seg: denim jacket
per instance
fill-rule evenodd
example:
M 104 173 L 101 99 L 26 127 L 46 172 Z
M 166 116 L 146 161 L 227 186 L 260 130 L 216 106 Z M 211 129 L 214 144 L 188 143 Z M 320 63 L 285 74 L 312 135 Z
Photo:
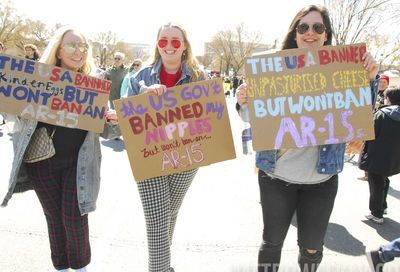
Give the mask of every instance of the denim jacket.
M 130 78 L 130 81 L 128 91 L 128 96 L 137 95 L 144 92 L 144 87 L 153 85 L 154 84 L 160 84 L 161 62 L 160 58 L 154 66 L 149 66 L 143 69 Z M 192 73 L 184 63 L 182 66 L 182 72 L 181 77 L 175 85 L 180 85 L 190 83 L 192 78 Z M 204 75 L 199 80 L 205 79 Z
M 322 145 L 318 146 L 319 150 L 319 157 L 318 161 L 317 168 L 318 173 L 325 174 L 338 174 L 343 170 L 344 162 L 345 143 L 338 144 Z M 267 173 L 274 173 L 277 159 L 277 150 L 270 150 L 266 151 L 262 151 L 256 152 L 256 167 Z M 370 85 L 372 96 L 372 110 L 375 104 L 377 93 L 378 93 L 379 79 L 375 79 L 370 81 Z
M 77 195 L 81 214 L 85 214 L 96 210 L 96 201 L 98 196 L 100 184 L 100 175 L 101 153 L 99 134 L 92 132 L 88 132 L 78 154 L 77 173 Z M 8 191 L 1 205 L 5 207 L 15 192 L 22 192 L 33 189 L 32 185 L 26 173 L 25 165 L 22 160 L 26 149 L 30 141 L 32 135 L 36 128 L 38 122 L 30 120 L 16 118 L 17 122 L 12 138 L 13 138 L 14 157 L 9 182 Z M 119 126 L 106 123 L 103 132 L 101 136 L 105 138 L 112 138 L 121 135 Z

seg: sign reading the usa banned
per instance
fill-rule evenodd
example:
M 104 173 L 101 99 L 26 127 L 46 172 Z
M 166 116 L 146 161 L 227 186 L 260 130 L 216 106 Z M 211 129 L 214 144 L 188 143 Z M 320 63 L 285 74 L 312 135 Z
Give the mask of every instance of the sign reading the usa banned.
M 62 68 L 4 54 L 0 54 L 0 111 L 20 116 L 26 119 L 36 120 L 42 122 L 65 127 L 82 129 L 95 132 L 102 132 L 104 127 L 104 116 L 107 108 L 107 104 L 110 91 L 111 82 L 68 70 Z
M 372 98 L 368 73 L 363 67 L 363 56 L 366 51 L 365 43 L 343 46 L 326 46 L 313 49 L 296 49 L 286 50 L 271 54 L 257 56 L 246 59 L 246 81 L 250 85 L 249 96 L 250 121 L 252 128 L 254 149 L 258 151 L 285 148 L 291 148 L 340 143 L 355 140 L 368 140 L 374 138 L 374 134 L 372 114 Z
M 153 177 L 166 175 L 192 169 L 213 163 L 236 158 L 225 98 L 221 80 L 213 79 L 174 87 L 169 89 L 161 96 L 147 93 L 115 101 L 118 120 L 124 139 L 135 180 L 140 181 Z

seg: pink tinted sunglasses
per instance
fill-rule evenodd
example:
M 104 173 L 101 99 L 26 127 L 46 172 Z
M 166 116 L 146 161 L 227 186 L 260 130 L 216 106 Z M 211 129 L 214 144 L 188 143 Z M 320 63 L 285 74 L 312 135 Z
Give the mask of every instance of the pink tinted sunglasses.
M 171 39 L 170 42 L 173 48 L 177 49 L 181 47 L 182 42 L 178 39 Z M 168 39 L 162 38 L 160 38 L 157 43 L 160 48 L 164 48 L 166 47 L 168 43 Z

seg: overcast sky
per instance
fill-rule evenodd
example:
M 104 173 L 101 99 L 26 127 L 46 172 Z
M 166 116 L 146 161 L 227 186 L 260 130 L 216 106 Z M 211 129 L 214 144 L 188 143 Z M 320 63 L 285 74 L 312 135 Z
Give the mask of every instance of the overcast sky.
M 292 0 L 279 0 L 275 1 L 261 0 L 247 0 L 243 1 L 225 0 L 207 0 L 201 1 L 189 0 L 185 1 L 179 0 L 133 0 L 129 1 L 123 0 L 94 1 L 88 0 L 36 0 L 32 2 L 24 0 L 11 0 L 19 13 L 33 19 L 39 20 L 52 26 L 56 23 L 79 25 L 92 38 L 96 33 L 110 30 L 116 33 L 118 38 L 128 42 L 153 44 L 156 38 L 156 34 L 160 25 L 169 21 L 179 22 L 187 31 L 196 55 L 203 53 L 204 42 L 210 41 L 213 34 L 217 31 L 232 28 L 243 21 L 249 30 L 261 32 L 265 42 L 271 43 L 277 38 L 282 39 L 294 16 L 305 4 L 320 3 L 324 1 Z

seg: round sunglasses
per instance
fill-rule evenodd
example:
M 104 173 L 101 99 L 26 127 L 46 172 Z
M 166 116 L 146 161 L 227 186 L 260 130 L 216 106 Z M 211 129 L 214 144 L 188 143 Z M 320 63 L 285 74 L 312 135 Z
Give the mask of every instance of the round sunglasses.
M 61 46 L 61 48 L 67 53 L 74 53 L 77 48 L 81 53 L 86 53 L 88 51 L 89 45 L 85 43 L 67 43 Z
M 181 47 L 182 42 L 178 39 L 171 39 L 170 42 L 173 48 L 177 49 Z M 160 39 L 159 39 L 157 43 L 160 48 L 164 48 L 166 47 L 168 43 L 168 39 L 162 38 Z
M 321 34 L 325 32 L 326 28 L 324 24 L 322 23 L 314 23 L 312 26 L 313 31 L 317 33 L 317 34 Z M 307 23 L 302 23 L 298 25 L 297 25 L 296 29 L 299 34 L 304 34 L 310 29 L 310 25 Z

